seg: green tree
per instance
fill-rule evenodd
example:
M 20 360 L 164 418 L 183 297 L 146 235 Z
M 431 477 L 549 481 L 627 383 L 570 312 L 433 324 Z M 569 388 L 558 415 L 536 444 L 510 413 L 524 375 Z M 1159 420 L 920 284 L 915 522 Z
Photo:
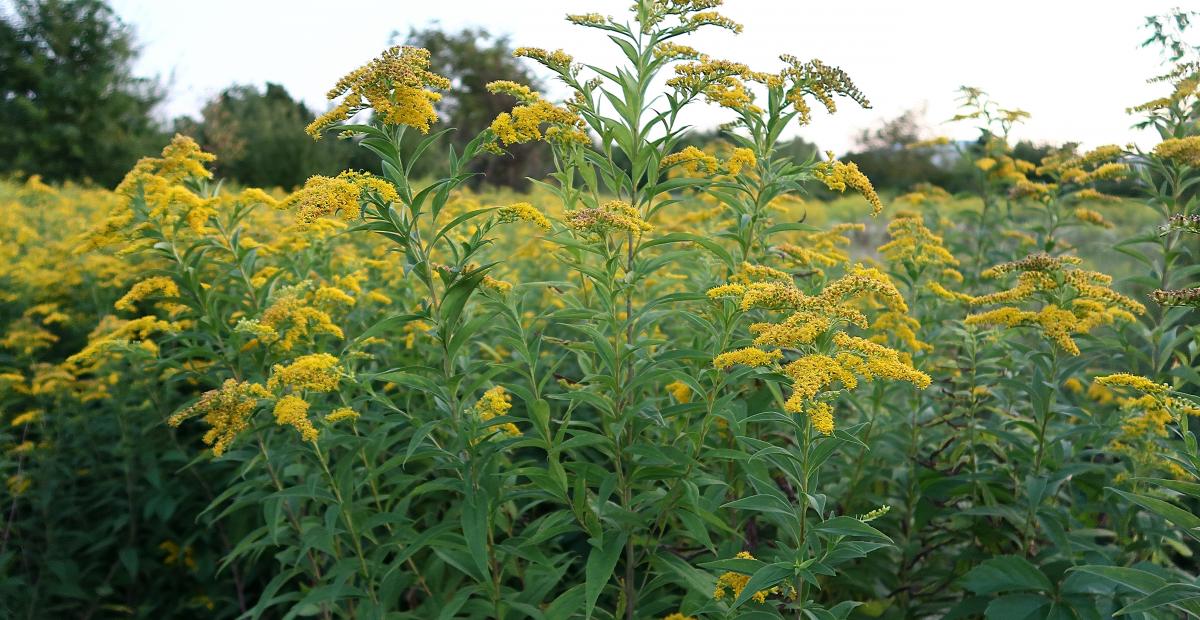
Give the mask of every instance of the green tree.
M 0 12 L 0 121 L 7 129 L 0 133 L 0 171 L 38 173 L 51 180 L 90 179 L 108 185 L 116 183 L 138 158 L 154 150 L 163 137 L 150 112 L 163 97 L 155 80 L 133 76 L 131 65 L 138 53 L 132 33 L 103 0 L 14 0 L 10 11 Z
M 330 175 L 349 167 L 356 167 L 354 158 L 361 149 L 355 149 L 352 144 L 336 139 L 314 141 L 302 130 L 315 116 L 302 102 L 296 100 L 279 84 L 267 83 L 264 92 L 252 85 L 238 85 L 227 88 L 207 103 L 202 110 L 200 119 L 183 118 L 175 122 L 176 131 L 194 137 L 204 149 L 218 155 L 214 166 L 222 176 L 235 179 L 241 183 L 254 186 L 291 188 L 300 184 L 312 174 Z
M 511 109 L 515 102 L 511 97 L 489 93 L 485 86 L 495 80 L 508 80 L 528 85 L 535 90 L 542 90 L 541 81 L 514 57 L 508 37 L 493 35 L 481 28 L 466 28 L 458 32 L 447 32 L 433 25 L 422 29 L 413 29 L 403 38 L 404 44 L 427 48 L 431 54 L 431 70 L 452 79 L 452 87 L 438 104 L 438 111 L 445 125 L 456 129 L 450 143 L 460 152 L 467 142 L 490 124 L 496 116 Z M 479 181 L 494 185 L 525 189 L 528 177 L 543 178 L 551 169 L 550 152 L 544 143 L 530 143 L 512 147 L 509 154 L 477 160 L 470 171 L 482 174 Z M 426 157 L 423 161 L 438 161 L 438 158 Z M 394 41 L 401 38 L 398 33 L 393 36 Z
M 909 145 L 919 141 L 925 137 L 926 130 L 923 110 L 913 109 L 885 121 L 875 128 L 862 130 L 857 138 L 855 151 L 846 155 L 846 159 L 855 162 L 879 190 L 903 191 L 918 183 L 930 182 L 944 187 L 951 179 L 947 169 L 938 163 L 929 149 L 909 149 Z

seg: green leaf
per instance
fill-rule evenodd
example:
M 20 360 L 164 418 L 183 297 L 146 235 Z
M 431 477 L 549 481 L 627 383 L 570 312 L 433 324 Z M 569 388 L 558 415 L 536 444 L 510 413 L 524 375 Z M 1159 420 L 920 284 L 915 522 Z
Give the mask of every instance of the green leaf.
M 1195 539 L 1200 540 L 1200 517 L 1165 501 L 1159 499 L 1124 491 L 1110 487 L 1105 488 L 1134 503 L 1155 513 L 1177 526 L 1182 528 Z
M 779 498 L 770 495 L 760 494 L 729 502 L 721 506 L 724 508 L 732 508 L 778 514 L 793 517 L 797 516 L 795 510 L 789 505 Z
M 1071 571 L 1078 571 L 1096 575 L 1114 582 L 1119 585 L 1125 586 L 1143 594 L 1148 594 L 1166 585 L 1166 581 L 1161 577 L 1145 571 L 1133 568 L 1097 565 L 1085 565 L 1072 568 Z
M 469 297 L 476 289 L 486 274 L 495 263 L 490 263 L 457 280 L 446 292 L 441 305 L 441 329 L 448 330 L 456 324 Z
M 985 616 L 988 620 L 1029 620 L 1045 618 L 1047 610 L 1054 602 L 1042 595 L 1030 594 L 1010 594 L 995 599 L 986 607 Z
M 1019 556 L 999 556 L 985 561 L 971 570 L 961 581 L 963 587 L 977 594 L 988 594 L 1015 591 L 1051 591 L 1053 587 L 1049 578 L 1027 560 Z
M 423 317 L 413 314 L 405 314 L 403 315 L 395 315 L 387 317 L 373 324 L 352 340 L 347 342 L 342 348 L 342 352 L 344 353 L 358 343 L 366 340 L 372 337 L 380 335 L 411 321 L 418 320 Z
M 628 536 L 623 532 L 608 536 L 599 546 L 593 545 L 589 553 L 585 569 L 585 618 L 591 618 L 597 601 L 601 593 L 611 578 L 621 551 Z
M 728 268 L 733 269 L 735 265 L 735 261 L 732 256 L 722 246 L 711 239 L 690 233 L 680 232 L 675 232 L 656 238 L 645 243 L 642 247 L 649 247 L 657 245 L 680 242 L 693 242 L 704 247 L 723 261 Z
M 467 549 L 474 561 L 480 583 L 489 583 L 491 579 L 491 572 L 488 557 L 487 537 L 488 533 L 488 519 L 487 498 L 469 481 L 464 481 L 465 495 L 462 510 L 462 527 Z
M 1173 605 L 1181 602 L 1200 599 L 1200 586 L 1184 583 L 1175 583 L 1164 586 L 1116 612 L 1115 615 L 1122 615 L 1143 612 L 1165 605 Z
M 858 519 L 848 516 L 834 517 L 814 526 L 814 530 L 827 534 L 881 539 L 891 542 L 890 538 L 870 525 Z
M 741 593 L 731 605 L 731 609 L 736 609 L 747 601 L 759 591 L 768 590 L 795 573 L 792 563 L 782 562 L 765 565 L 754 573 L 744 587 Z

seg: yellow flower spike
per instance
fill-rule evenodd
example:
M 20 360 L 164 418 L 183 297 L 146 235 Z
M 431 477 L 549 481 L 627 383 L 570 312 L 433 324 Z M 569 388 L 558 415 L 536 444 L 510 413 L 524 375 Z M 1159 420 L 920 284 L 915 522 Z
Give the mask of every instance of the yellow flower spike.
M 1135 315 L 1144 313 L 1145 309 L 1141 304 L 1111 289 L 1112 278 L 1104 274 L 1077 268 L 1080 258 L 1067 256 L 1054 257 L 1044 254 L 1035 254 L 1020 260 L 997 265 L 983 272 L 983 277 L 996 278 L 1018 272 L 1017 284 L 1011 288 L 973 298 L 967 303 L 974 306 L 1010 304 L 968 316 L 964 322 L 969 325 L 992 325 L 1004 327 L 1032 326 L 1038 329 L 1041 335 L 1071 355 L 1079 355 L 1079 349 L 1074 339 L 1075 335 L 1088 333 L 1098 326 L 1136 320 Z M 1069 295 L 1065 304 L 1062 300 L 1064 295 Z
M 878 215 L 883 209 L 883 204 L 870 181 L 858 168 L 854 162 L 847 163 L 836 161 L 829 152 L 829 161 L 818 164 L 813 175 L 831 190 L 843 192 L 848 188 L 854 189 L 864 197 L 872 207 L 872 215 Z
M 428 89 L 450 89 L 449 80 L 428 70 L 430 63 L 429 50 L 406 46 L 395 46 L 386 50 L 377 58 L 341 78 L 328 94 L 328 99 L 332 101 L 342 97 L 342 102 L 310 123 L 305 130 L 315 139 L 320 139 L 323 131 L 350 118 L 362 110 L 371 108 L 382 122 L 391 125 L 407 125 L 427 134 L 431 124 L 438 120 L 433 104 L 440 100 L 441 95 Z
M 704 174 L 709 175 L 719 172 L 720 165 L 716 157 L 706 153 L 694 146 L 688 146 L 681 151 L 664 156 L 659 163 L 659 168 L 664 170 L 679 165 L 689 174 L 695 176 Z
M 567 217 L 566 224 L 571 229 L 594 236 L 602 236 L 612 231 L 619 230 L 627 231 L 639 235 L 652 229 L 651 225 L 642 219 L 636 210 L 628 202 L 612 200 L 605 203 L 600 207 L 579 209 L 570 213 Z
M 550 231 L 552 227 L 548 218 L 530 203 L 526 202 L 518 202 L 502 208 L 497 211 L 498 220 L 502 223 L 509 223 L 519 221 L 524 221 L 532 223 L 546 231 Z
M 721 600 L 726 596 L 727 591 L 732 593 L 732 598 L 738 598 L 749 582 L 750 576 L 728 571 L 719 576 L 713 594 L 713 600 Z M 777 589 L 773 589 L 769 591 L 765 590 L 756 592 L 750 597 L 754 601 L 761 604 L 766 602 L 767 596 Z M 754 556 L 747 552 L 743 551 L 736 554 L 734 558 L 754 560 Z
M 1141 376 L 1124 373 L 1117 373 L 1096 378 L 1095 382 L 1100 385 L 1108 387 L 1123 387 L 1132 389 L 1147 394 L 1152 394 L 1156 395 L 1165 394 L 1170 391 L 1170 386 L 1164 383 L 1157 383 L 1151 380 Z
M 350 407 L 340 407 L 325 416 L 324 421 L 328 424 L 335 424 L 338 422 L 345 420 L 354 420 L 359 418 L 360 414 Z
M 475 405 L 474 410 L 482 422 L 487 422 L 497 417 L 505 416 L 512 407 L 511 401 L 512 397 L 502 386 L 495 386 L 484 393 Z M 496 427 L 500 432 L 512 437 L 521 436 L 521 432 L 517 426 L 511 422 L 507 422 Z
M 294 395 L 288 395 L 281 398 L 276 402 L 273 412 L 277 425 L 284 426 L 290 426 L 300 433 L 301 437 L 304 441 L 316 441 L 319 433 L 312 423 L 307 414 L 310 406 L 304 399 Z
M 323 353 L 300 356 L 287 366 L 274 365 L 267 387 L 272 390 L 278 390 L 285 386 L 293 388 L 319 392 L 329 392 L 336 389 L 340 380 L 340 373 L 337 366 L 339 362 L 338 358 L 332 355 Z
M 744 365 L 754 367 L 766 366 L 782 359 L 782 352 L 777 350 L 767 352 L 754 347 L 748 347 L 739 350 L 722 353 L 714 358 L 713 365 L 716 369 L 723 370 L 735 365 Z
M 685 383 L 681 381 L 675 381 L 665 386 L 666 391 L 680 403 L 686 403 L 690 402 L 692 395 L 692 389 Z M 14 425 L 16 424 L 14 420 Z
M 214 456 L 221 456 L 241 432 L 249 427 L 249 418 L 257 408 L 260 399 L 266 399 L 272 396 L 270 392 L 260 384 L 236 381 L 228 378 L 221 388 L 204 393 L 197 403 L 171 416 L 168 420 L 169 426 L 178 427 L 185 419 L 201 414 L 210 428 L 204 435 L 203 440 L 206 445 L 212 446 Z
M 1165 140 L 1154 147 L 1153 154 L 1161 159 L 1174 160 L 1192 167 L 1200 167 L 1200 136 L 1191 136 L 1183 138 L 1172 138 Z
M 512 283 L 494 278 L 486 274 L 480 284 L 484 287 L 493 290 L 502 295 L 506 295 L 514 288 Z

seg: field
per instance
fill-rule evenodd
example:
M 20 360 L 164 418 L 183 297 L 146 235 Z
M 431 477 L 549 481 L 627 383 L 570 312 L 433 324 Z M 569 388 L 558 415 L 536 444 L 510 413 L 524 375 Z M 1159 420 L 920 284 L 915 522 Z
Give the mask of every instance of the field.
M 973 188 L 953 195 L 928 183 L 882 197 L 852 161 L 779 157 L 780 134 L 866 99 L 841 69 L 785 56 L 773 74 L 709 57 L 680 43 L 698 28 L 740 28 L 698 1 L 637 2 L 628 17 L 571 16 L 577 26 L 607 32 L 628 63 L 592 68 L 562 52 L 520 47 L 575 94 L 558 103 L 512 81 L 489 84 L 514 104 L 462 148 L 445 149 L 436 103 L 451 86 L 420 48 L 395 47 L 348 75 L 331 90 L 331 110 L 307 127 L 314 139 L 350 138 L 378 159 L 375 169 L 312 177 L 295 191 L 226 184 L 212 172 L 216 159 L 183 134 L 137 164 L 114 190 L 25 176 L 0 182 L 0 475 L 6 479 L 0 554 L 0 612 L 11 618 L 726 618 L 1171 618 L 1200 616 L 1200 452 L 1189 420 L 1200 414 L 1195 246 L 1200 158 L 1200 75 L 1193 64 L 1164 69 L 1163 98 L 1132 111 L 1162 133 L 1160 145 L 1056 149 L 1037 162 L 1019 159 L 1007 135 L 1023 116 L 965 88 L 960 122 L 978 129 L 977 141 L 931 140 L 912 149 L 940 149 L 968 163 Z M 554 172 L 524 193 L 475 185 L 474 164 L 533 142 L 553 153 Z M 732 121 L 720 142 L 686 147 L 678 112 L 702 104 L 723 107 Z

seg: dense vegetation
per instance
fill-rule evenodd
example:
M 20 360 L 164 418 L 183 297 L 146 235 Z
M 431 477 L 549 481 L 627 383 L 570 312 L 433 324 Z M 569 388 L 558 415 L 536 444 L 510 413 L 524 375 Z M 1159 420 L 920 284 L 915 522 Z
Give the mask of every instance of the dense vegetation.
M 868 99 L 838 67 L 785 55 L 770 72 L 711 57 L 682 43 L 700 28 L 742 29 L 715 11 L 717 0 L 640 0 L 625 16 L 569 15 L 584 32 L 607 37 L 626 59 L 619 67 L 595 67 L 560 51 L 517 47 L 572 93 L 560 103 L 513 79 L 450 80 L 431 49 L 397 45 L 344 77 L 330 90 L 332 109 L 314 118 L 277 89 L 230 91 L 212 118 L 246 128 L 228 167 L 270 162 L 266 123 L 287 121 L 323 144 L 341 134 L 371 162 L 368 169 L 311 175 L 294 193 L 221 183 L 222 160 L 184 134 L 135 164 L 113 191 L 33 176 L 0 185 L 0 470 L 6 481 L 0 560 L 0 607 L 8 617 L 715 618 L 1169 618 L 1199 615 L 1200 453 L 1189 420 L 1199 413 L 1193 251 L 1200 228 L 1200 57 L 1180 39 L 1188 14 L 1152 19 L 1154 38 L 1170 55 L 1161 98 L 1130 109 L 1162 137 L 1156 147 L 1033 148 L 1009 140 L 1026 114 L 964 87 L 957 121 L 978 128 L 978 139 L 963 144 L 887 131 L 863 143 L 904 143 L 905 162 L 951 154 L 964 181 L 954 194 L 928 180 L 885 200 L 856 163 L 818 156 L 784 132 Z M 472 188 L 515 150 L 540 147 L 548 170 L 522 191 Z M 440 127 L 439 109 L 457 92 L 508 104 L 463 134 Z M 717 105 L 731 120 L 717 138 L 696 135 L 677 120 L 685 107 Z M 428 45 L 454 48 L 465 41 L 429 36 Z

